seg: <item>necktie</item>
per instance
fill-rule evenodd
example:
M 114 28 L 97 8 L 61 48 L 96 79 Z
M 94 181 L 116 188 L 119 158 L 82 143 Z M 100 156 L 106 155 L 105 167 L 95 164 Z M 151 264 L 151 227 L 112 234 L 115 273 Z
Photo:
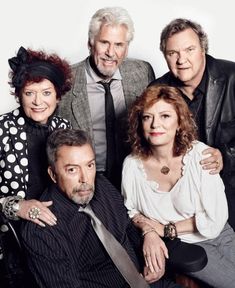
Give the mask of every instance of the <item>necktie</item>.
M 107 149 L 106 158 L 106 175 L 111 181 L 113 174 L 116 164 L 116 140 L 115 142 L 116 134 L 116 129 L 115 125 L 116 120 L 113 99 L 110 89 L 111 80 L 110 82 L 104 82 L 100 81 L 99 83 L 102 84 L 105 90 L 105 114 L 106 134 Z
M 133 288 L 148 288 L 149 286 L 142 276 L 140 275 L 132 261 L 126 251 L 122 246 L 116 239 L 105 227 L 102 223 L 96 216 L 91 208 L 89 204 L 85 208 L 81 207 L 79 209 L 80 212 L 84 212 L 90 216 L 92 225 L 96 233 L 103 245 L 112 260 L 118 269 L 129 285 Z

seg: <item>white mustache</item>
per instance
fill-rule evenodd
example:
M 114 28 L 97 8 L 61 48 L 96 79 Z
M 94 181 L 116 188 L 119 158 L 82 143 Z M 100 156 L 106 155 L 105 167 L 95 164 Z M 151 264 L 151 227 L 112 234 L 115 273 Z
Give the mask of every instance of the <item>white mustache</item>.
M 103 60 L 108 61 L 116 61 L 118 59 L 109 57 L 105 58 L 107 57 L 102 57 Z

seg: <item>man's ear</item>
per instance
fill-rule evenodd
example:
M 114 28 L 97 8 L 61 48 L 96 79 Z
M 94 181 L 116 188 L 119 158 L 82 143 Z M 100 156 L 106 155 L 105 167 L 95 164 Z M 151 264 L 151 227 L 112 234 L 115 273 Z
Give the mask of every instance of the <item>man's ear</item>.
M 91 50 L 92 46 L 90 40 L 88 40 L 87 44 L 89 52 L 91 53 Z
M 48 168 L 48 173 L 53 182 L 56 183 L 56 175 L 52 169 L 50 165 Z

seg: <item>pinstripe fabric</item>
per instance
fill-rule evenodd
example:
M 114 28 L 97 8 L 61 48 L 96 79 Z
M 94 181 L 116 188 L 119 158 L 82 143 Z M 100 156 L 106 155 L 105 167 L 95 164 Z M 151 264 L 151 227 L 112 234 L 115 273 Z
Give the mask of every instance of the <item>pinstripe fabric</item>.
M 90 216 L 92 225 L 95 231 L 109 255 L 115 265 L 126 280 L 132 288 L 145 288 L 150 287 L 145 280 L 140 274 L 133 263 L 126 251 L 123 247 L 109 231 L 105 227 L 103 224 L 94 213 L 89 204 L 84 207 L 79 207 L 79 211 L 83 212 Z
M 53 227 L 42 228 L 30 222 L 27 223 L 23 230 L 22 236 L 29 255 L 29 264 L 33 272 L 40 287 L 65 288 L 85 287 L 89 288 L 110 287 L 114 288 L 129 287 L 119 272 L 114 265 L 97 236 L 92 227 L 89 216 L 78 211 L 78 206 L 69 200 L 60 192 L 56 186 L 52 186 L 50 190 L 42 195 L 43 200 L 53 199 L 53 206 L 52 210 L 58 218 L 58 224 Z M 138 262 L 136 254 L 133 248 L 139 249 L 139 236 L 134 228 L 130 223 L 126 213 L 120 193 L 102 176 L 98 176 L 95 195 L 91 202 L 92 208 L 96 214 L 107 228 L 125 248 L 133 261 L 138 268 Z M 133 245 L 134 241 L 136 245 Z

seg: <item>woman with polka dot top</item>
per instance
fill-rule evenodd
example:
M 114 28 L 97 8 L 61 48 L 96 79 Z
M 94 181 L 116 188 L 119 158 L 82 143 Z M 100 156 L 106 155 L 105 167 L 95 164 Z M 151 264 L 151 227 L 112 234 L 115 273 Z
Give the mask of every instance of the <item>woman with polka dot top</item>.
M 31 221 L 42 227 L 46 225 L 56 225 L 57 218 L 48 207 L 52 205 L 52 201 L 42 202 L 38 200 L 41 194 L 49 183 L 49 178 L 47 172 L 47 160 L 45 148 L 48 135 L 55 129 L 60 129 L 71 128 L 70 123 L 66 120 L 55 115 L 55 111 L 58 103 L 64 94 L 71 89 L 72 79 L 72 73 L 69 63 L 55 54 L 48 54 L 43 51 L 35 51 L 21 47 L 17 53 L 16 57 L 9 59 L 9 63 L 11 70 L 9 74 L 10 80 L 10 84 L 13 89 L 12 93 L 19 104 L 18 108 L 6 114 L 0 116 L 0 279 L 1 287 L 29 288 L 33 287 L 37 287 L 33 280 L 25 262 L 24 254 L 20 248 L 19 242 L 21 221 L 16 221 L 22 219 Z
M 56 224 L 57 219 L 48 208 L 53 202 L 41 202 L 37 200 L 48 184 L 49 178 L 47 175 L 47 161 L 45 149 L 46 141 L 47 137 L 54 129 L 71 127 L 67 120 L 54 115 L 58 103 L 63 95 L 70 90 L 72 81 L 72 75 L 69 63 L 55 54 L 47 54 L 43 51 L 35 51 L 21 47 L 17 53 L 17 56 L 9 59 L 9 64 L 11 68 L 10 76 L 10 85 L 14 89 L 12 93 L 16 98 L 17 102 L 20 104 L 18 108 L 4 115 L 0 116 L 0 196 L 1 210 L 6 218 L 12 220 L 16 220 L 21 218 L 32 221 L 41 226 Z

